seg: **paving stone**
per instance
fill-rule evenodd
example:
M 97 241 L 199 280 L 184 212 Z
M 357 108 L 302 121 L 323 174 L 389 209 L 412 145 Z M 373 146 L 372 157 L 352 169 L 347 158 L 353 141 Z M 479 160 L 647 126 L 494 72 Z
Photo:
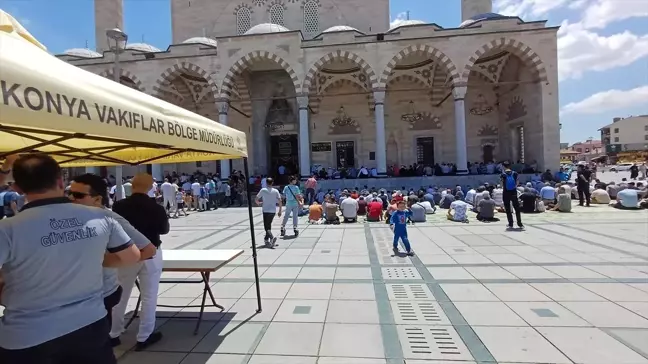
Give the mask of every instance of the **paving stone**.
M 254 354 L 283 355 L 317 356 L 324 325 L 321 323 L 272 322 L 268 328 L 257 348 Z
M 347 324 L 357 323 L 376 324 L 380 323 L 380 320 L 376 303 L 375 301 L 362 301 L 358 300 L 352 301 L 346 301 L 330 300 L 326 320 L 327 323 L 342 323 Z
M 441 360 L 455 361 L 468 360 L 474 359 L 455 330 L 450 326 L 428 326 L 406 325 L 397 325 L 399 339 L 402 347 L 405 359 L 418 359 Z
M 394 318 L 396 324 L 411 325 L 451 325 L 449 320 L 441 308 L 438 302 L 434 301 L 390 301 Z
M 203 353 L 218 353 L 241 354 L 251 354 L 254 348 L 254 344 L 264 328 L 265 324 L 259 323 L 247 323 L 242 325 L 238 322 L 218 322 L 202 339 L 193 349 L 192 352 Z
M 295 300 L 285 299 L 273 319 L 276 322 L 323 322 L 325 321 L 328 304 L 328 300 Z
M 507 363 L 539 363 L 572 364 L 570 360 L 558 351 L 555 347 L 532 328 L 528 327 L 497 327 L 475 326 L 473 328 L 479 337 L 497 361 Z
M 294 283 L 288 292 L 286 296 L 287 299 L 311 299 L 328 300 L 330 297 L 333 284 L 331 283 Z
M 528 323 L 534 327 L 549 326 L 573 327 L 579 326 L 592 326 L 587 322 L 562 306 L 554 302 L 507 302 L 507 305 Z
M 426 284 L 386 284 L 389 300 L 434 300 L 434 296 Z
M 212 354 L 194 353 L 190 353 L 182 360 L 181 364 L 239 364 L 243 363 L 246 357 L 245 355 L 227 354 Z
M 330 297 L 333 300 L 371 300 L 375 299 L 375 293 L 373 284 L 369 283 L 334 283 L 333 286 Z
M 356 357 L 365 358 L 384 358 L 384 349 L 382 343 L 381 329 L 379 325 L 339 324 L 327 323 L 325 326 L 319 355 L 324 356 Z
M 422 279 L 416 268 L 410 267 L 390 267 L 388 268 L 381 268 L 382 274 L 383 279 L 388 280 L 407 280 Z
M 611 302 L 559 302 L 565 307 L 590 323 L 597 327 L 622 328 L 648 328 L 648 320 L 630 311 Z
M 500 302 L 453 302 L 462 315 L 470 325 L 493 326 L 527 326 L 529 325 L 504 303 Z

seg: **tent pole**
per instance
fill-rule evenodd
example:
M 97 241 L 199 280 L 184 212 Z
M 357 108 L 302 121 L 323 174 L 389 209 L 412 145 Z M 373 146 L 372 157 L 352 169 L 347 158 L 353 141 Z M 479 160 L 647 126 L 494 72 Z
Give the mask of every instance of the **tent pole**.
M 257 253 L 255 237 L 254 225 L 252 207 L 252 198 L 249 184 L 248 182 L 250 177 L 248 163 L 248 157 L 243 158 L 245 175 L 244 176 L 245 179 L 244 184 L 245 185 L 248 204 L 248 211 L 250 226 L 250 230 L 252 246 L 252 255 L 254 264 L 255 278 L 256 289 L 258 306 L 257 313 L 261 313 L 262 311 L 261 297 L 259 277 L 257 258 Z

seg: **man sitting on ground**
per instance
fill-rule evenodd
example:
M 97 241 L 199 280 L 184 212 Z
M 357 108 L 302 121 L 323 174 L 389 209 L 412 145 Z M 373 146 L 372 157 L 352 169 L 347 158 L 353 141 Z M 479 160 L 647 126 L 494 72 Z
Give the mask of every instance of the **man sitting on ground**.
M 451 203 L 448 211 L 447 216 L 448 220 L 458 222 L 463 222 L 468 223 L 467 212 L 469 205 L 463 201 L 458 200 Z
M 412 203 L 410 204 L 411 217 L 411 221 L 416 223 L 421 222 L 426 222 L 426 210 L 424 206 L 419 202 L 417 197 L 411 195 L 408 202 Z
M 478 208 L 479 212 L 477 215 L 477 220 L 485 222 L 495 222 L 500 220 L 494 217 L 496 206 L 495 201 L 491 199 L 490 194 L 487 190 L 482 193 L 483 199 L 479 203 Z
M 378 222 L 382 220 L 383 208 L 382 200 L 378 199 L 377 199 L 368 204 L 368 208 L 367 221 L 370 222 Z
M 357 202 L 358 206 L 357 215 L 360 216 L 366 216 L 367 212 L 367 204 L 369 204 L 365 200 L 363 196 L 360 196 Z
M 326 218 L 325 223 L 328 224 L 339 224 L 339 218 L 337 215 L 339 205 L 335 203 L 335 197 L 333 196 L 332 195 L 326 205 Z
M 608 204 L 612 201 L 608 193 L 605 189 L 597 188 L 592 192 L 591 199 L 591 203 L 594 204 Z
M 309 208 L 309 222 L 312 223 L 319 223 L 319 222 L 322 217 L 323 210 L 322 205 L 320 205 L 315 199 Z
M 631 210 L 635 209 L 639 209 L 638 205 L 639 201 L 638 190 L 628 188 L 621 191 L 617 193 L 617 200 L 616 204 L 612 205 L 614 207 L 620 209 L 627 209 Z
M 556 193 L 555 189 L 551 186 L 549 182 L 546 182 L 540 191 L 540 196 L 545 206 L 553 205 L 555 202 L 556 197 Z
M 557 203 L 551 209 L 551 211 L 567 212 L 571 212 L 572 205 L 572 201 L 570 193 L 568 193 L 565 187 L 562 186 L 558 188 Z
M 358 211 L 359 208 L 358 201 L 351 197 L 347 197 L 340 204 L 340 209 L 345 223 L 353 223 L 357 221 Z

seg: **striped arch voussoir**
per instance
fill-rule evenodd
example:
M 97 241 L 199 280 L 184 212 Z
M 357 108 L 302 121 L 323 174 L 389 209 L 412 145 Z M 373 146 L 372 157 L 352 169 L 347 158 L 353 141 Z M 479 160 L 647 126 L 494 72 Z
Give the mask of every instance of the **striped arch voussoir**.
M 333 60 L 338 59 L 348 60 L 353 62 L 361 68 L 368 78 L 369 83 L 372 88 L 376 88 L 378 84 L 378 80 L 374 71 L 368 63 L 357 54 L 347 51 L 337 50 L 339 51 L 332 52 L 326 55 L 321 58 L 311 66 L 307 73 L 302 87 L 302 91 L 307 91 L 309 90 L 317 72 L 322 69 L 324 65 Z
M 300 88 L 300 81 L 298 76 L 294 69 L 281 57 L 273 53 L 265 51 L 255 51 L 249 53 L 241 58 L 232 65 L 226 75 L 222 83 L 220 98 L 229 98 L 231 95 L 236 76 L 240 75 L 245 70 L 256 61 L 261 60 L 268 60 L 274 62 L 286 71 L 291 79 L 295 88 L 295 92 L 299 94 Z
M 540 57 L 529 47 L 523 43 L 514 39 L 506 38 L 499 38 L 484 45 L 471 56 L 464 68 L 462 77 L 466 81 L 474 65 L 481 56 L 494 49 L 500 49 L 509 51 L 521 59 L 526 65 L 530 67 L 533 73 L 537 76 L 538 80 L 546 82 L 547 80 L 547 71 Z
M 132 81 L 140 92 L 144 92 L 146 91 L 144 87 L 142 82 L 133 74 L 127 70 L 121 69 L 120 73 L 121 71 L 120 77 L 124 77 L 127 78 Z M 114 76 L 114 70 L 112 69 L 108 69 L 99 74 L 101 75 L 99 76 L 112 79 Z
M 165 70 L 160 77 L 156 81 L 156 85 L 152 88 L 157 94 L 158 96 L 162 96 L 166 95 L 164 87 L 169 85 L 172 80 L 182 74 L 182 71 L 189 71 L 197 74 L 205 79 L 210 87 L 214 96 L 218 95 L 218 88 L 216 83 L 208 72 L 197 65 L 187 62 L 181 62 L 170 67 Z
M 378 87 L 385 88 L 388 82 L 391 74 L 397 64 L 411 54 L 418 53 L 424 54 L 435 60 L 438 65 L 446 69 L 451 78 L 453 83 L 460 78 L 460 74 L 457 68 L 449 57 L 448 57 L 442 52 L 437 49 L 427 45 L 422 45 L 412 45 L 402 50 L 392 58 L 383 71 L 378 82 Z
M 369 109 L 372 109 L 374 105 L 374 101 L 372 93 L 365 89 L 365 87 L 351 80 L 347 79 L 338 79 L 329 84 L 316 96 L 310 98 L 311 102 L 310 103 L 311 108 L 317 112 L 322 101 L 325 93 L 330 89 L 346 85 L 349 85 L 363 92 L 367 92 L 366 96 Z

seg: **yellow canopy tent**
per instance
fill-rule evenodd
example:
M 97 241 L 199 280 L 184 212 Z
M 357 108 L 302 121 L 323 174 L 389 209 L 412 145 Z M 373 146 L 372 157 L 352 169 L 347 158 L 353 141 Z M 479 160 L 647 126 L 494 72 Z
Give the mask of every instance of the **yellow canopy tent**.
M 39 151 L 51 155 L 63 166 L 68 167 L 158 163 L 171 163 L 243 158 L 246 176 L 248 171 L 246 137 L 244 133 L 225 126 L 184 109 L 69 64 L 47 53 L 46 48 L 9 14 L 0 9 L 0 160 L 10 154 Z M 247 188 L 248 205 L 259 311 L 261 306 L 254 227 L 250 192 Z

